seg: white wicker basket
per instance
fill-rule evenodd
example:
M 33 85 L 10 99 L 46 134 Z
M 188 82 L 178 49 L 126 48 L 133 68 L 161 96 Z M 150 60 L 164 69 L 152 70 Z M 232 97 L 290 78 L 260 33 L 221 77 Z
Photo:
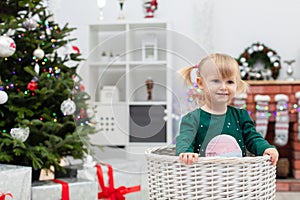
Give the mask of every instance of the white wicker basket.
M 204 199 L 207 200 L 218 200 L 222 199 L 231 200 L 236 200 L 240 199 L 247 200 L 252 200 L 275 199 L 276 183 L 276 167 L 272 166 L 268 156 L 248 157 L 239 158 L 211 157 L 200 157 L 198 163 L 191 165 L 186 165 L 179 162 L 177 156 L 171 156 L 175 154 L 174 147 L 156 147 L 158 148 L 149 149 L 145 152 L 147 160 L 149 189 L 150 199 L 157 200 L 161 199 L 200 200 Z

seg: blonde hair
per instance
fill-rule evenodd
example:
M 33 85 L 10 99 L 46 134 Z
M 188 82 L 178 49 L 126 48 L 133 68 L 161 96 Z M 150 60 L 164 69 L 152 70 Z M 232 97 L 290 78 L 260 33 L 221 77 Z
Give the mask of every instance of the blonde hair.
M 246 93 L 249 87 L 247 83 L 241 79 L 240 71 L 239 66 L 236 60 L 232 57 L 226 54 L 216 53 L 215 54 L 211 54 L 201 60 L 199 64 L 195 66 L 191 66 L 181 69 L 183 70 L 178 71 L 188 84 L 193 85 L 193 83 L 191 79 L 191 72 L 195 69 L 197 69 L 197 76 L 203 78 L 201 75 L 201 69 L 206 65 L 210 63 L 216 66 L 217 69 L 222 78 L 227 78 L 232 76 L 236 76 L 237 89 L 236 93 L 239 94 Z

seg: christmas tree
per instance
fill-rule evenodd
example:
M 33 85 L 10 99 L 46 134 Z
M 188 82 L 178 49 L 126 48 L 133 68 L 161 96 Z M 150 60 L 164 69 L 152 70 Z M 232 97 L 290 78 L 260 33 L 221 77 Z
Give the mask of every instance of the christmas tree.
M 53 165 L 56 170 L 63 170 L 59 164 L 62 158 L 66 156 L 82 159 L 88 150 L 88 135 L 94 132 L 94 126 L 92 121 L 93 109 L 88 107 L 89 96 L 84 90 L 84 86 L 80 83 L 81 79 L 75 71 L 81 61 L 79 49 L 70 43 L 76 39 L 69 37 L 74 28 L 69 28 L 67 23 L 63 28 L 55 23 L 52 15 L 47 8 L 47 4 L 41 0 L 0 0 L 0 7 L 0 163 L 4 163 L 31 166 L 35 169 L 49 168 Z

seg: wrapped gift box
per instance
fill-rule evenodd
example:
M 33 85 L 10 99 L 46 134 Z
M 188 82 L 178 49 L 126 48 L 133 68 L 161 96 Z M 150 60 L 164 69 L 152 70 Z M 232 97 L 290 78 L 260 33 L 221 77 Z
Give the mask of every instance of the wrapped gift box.
M 12 165 L 8 165 L 0 164 L 0 194 L 10 194 L 14 197 L 10 199 L 30 200 L 31 198 L 31 174 L 32 172 L 31 167 L 27 167 Z M 9 197 L 5 198 L 9 200 Z
M 112 166 L 113 172 L 113 176 L 114 188 L 124 187 L 129 188 L 135 188 L 140 185 L 140 191 L 129 192 L 123 196 L 127 199 L 125 200 L 143 199 L 144 193 L 145 193 L 144 188 L 147 187 L 143 184 L 142 177 L 143 173 L 142 164 L 138 162 L 133 160 L 119 159 L 109 159 L 102 162 Z M 78 169 L 78 177 L 85 178 L 94 181 L 98 183 L 97 172 L 96 166 L 87 168 Z M 103 177 L 105 186 L 108 187 L 109 185 L 108 167 L 104 165 L 100 165 L 102 166 Z M 101 192 L 101 187 L 100 189 Z
M 57 179 L 60 181 L 66 182 L 68 186 L 69 190 L 69 199 L 72 200 L 97 200 L 98 189 L 97 184 L 96 182 L 84 179 L 70 178 L 66 179 Z M 63 200 L 62 195 L 63 189 L 62 184 L 54 182 L 55 181 L 41 181 L 37 182 L 34 182 L 32 186 L 32 200 Z

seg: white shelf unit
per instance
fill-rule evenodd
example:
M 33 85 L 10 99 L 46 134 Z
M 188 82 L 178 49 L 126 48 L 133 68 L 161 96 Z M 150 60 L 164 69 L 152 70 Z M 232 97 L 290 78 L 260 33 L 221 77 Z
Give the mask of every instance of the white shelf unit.
M 171 80 L 170 65 L 170 56 L 168 53 L 168 47 L 170 39 L 168 33 L 169 25 L 167 21 L 159 20 L 145 20 L 141 21 L 130 21 L 104 22 L 97 24 L 89 25 L 89 35 L 90 39 L 89 46 L 90 52 L 88 60 L 89 72 L 89 87 L 92 100 L 97 106 L 97 117 L 101 130 L 92 136 L 92 143 L 100 145 L 115 145 L 129 147 L 146 147 L 169 144 L 172 140 L 172 121 L 171 117 L 172 107 Z M 155 48 L 156 54 L 153 60 L 144 58 L 143 49 L 143 43 L 149 35 L 156 38 Z M 108 102 L 101 101 L 100 94 L 104 86 L 117 86 L 119 97 Z M 150 76 L 154 82 L 152 93 L 152 100 L 147 100 L 147 91 L 145 82 Z M 108 58 L 102 56 L 103 52 L 107 55 L 113 54 Z

